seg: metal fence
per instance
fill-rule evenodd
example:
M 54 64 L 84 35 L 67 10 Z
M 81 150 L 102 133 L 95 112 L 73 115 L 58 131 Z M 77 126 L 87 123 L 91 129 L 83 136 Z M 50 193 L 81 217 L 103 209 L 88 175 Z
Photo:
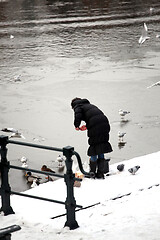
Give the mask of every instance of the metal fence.
M 1 160 L 0 164 L 1 180 L 1 185 L 0 192 L 2 204 L 0 211 L 4 211 L 4 215 L 14 214 L 13 210 L 10 203 L 10 195 L 13 194 L 36 199 L 52 202 L 60 204 L 64 204 L 66 209 L 66 221 L 64 226 L 68 226 L 71 229 L 75 229 L 79 227 L 75 216 L 75 208 L 82 208 L 82 206 L 76 204 L 76 201 L 74 197 L 74 181 L 81 181 L 81 179 L 75 177 L 75 175 L 72 170 L 72 165 L 73 163 L 72 156 L 75 155 L 77 159 L 80 171 L 84 174 L 85 177 L 90 177 L 90 174 L 84 171 L 81 159 L 79 154 L 75 151 L 73 147 L 69 146 L 62 148 L 58 148 L 47 146 L 29 143 L 17 141 L 9 140 L 8 136 L 0 135 L 0 150 Z M 52 175 L 58 177 L 63 178 L 66 184 L 67 190 L 67 196 L 65 202 L 60 201 L 31 195 L 14 191 L 12 191 L 9 182 L 9 177 L 8 173 L 10 168 L 20 170 L 25 170 L 42 174 L 48 175 Z M 36 148 L 54 151 L 62 152 L 66 159 L 65 161 L 66 167 L 66 173 L 63 175 L 41 171 L 33 169 L 20 167 L 9 164 L 11 163 L 7 159 L 7 144 L 14 144 L 23 146 Z

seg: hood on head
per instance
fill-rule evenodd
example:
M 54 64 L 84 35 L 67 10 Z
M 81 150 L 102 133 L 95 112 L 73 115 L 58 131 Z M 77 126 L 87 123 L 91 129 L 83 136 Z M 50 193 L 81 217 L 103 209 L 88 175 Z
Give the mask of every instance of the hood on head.
M 71 105 L 73 109 L 74 108 L 78 105 L 83 104 L 90 103 L 87 99 L 75 98 L 71 101 Z

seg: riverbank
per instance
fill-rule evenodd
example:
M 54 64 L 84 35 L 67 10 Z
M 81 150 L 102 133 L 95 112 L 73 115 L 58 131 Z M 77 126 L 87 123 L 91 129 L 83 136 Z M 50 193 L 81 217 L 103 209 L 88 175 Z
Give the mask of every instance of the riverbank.
M 16 214 L 7 216 L 0 215 L 1 228 L 9 225 L 16 224 L 20 225 L 22 229 L 12 234 L 12 238 L 17 240 L 22 239 L 33 238 L 37 240 L 46 239 L 50 240 L 54 238 L 55 240 L 64 239 L 79 239 L 88 240 L 96 237 L 102 240 L 107 239 L 111 240 L 120 239 L 126 240 L 130 239 L 137 240 L 158 240 L 160 235 L 159 225 L 160 215 L 159 203 L 160 199 L 160 183 L 159 179 L 160 163 L 160 152 L 151 154 L 120 162 L 124 164 L 124 171 L 120 172 L 117 169 L 117 164 L 110 165 L 110 175 L 105 177 L 105 180 L 84 179 L 80 188 L 74 188 L 76 203 L 85 206 L 98 203 L 94 207 L 76 212 L 76 219 L 80 227 L 75 230 L 71 231 L 67 228 L 63 228 L 64 224 L 66 220 L 66 216 L 54 219 L 50 218 L 66 212 L 63 206 L 59 204 L 49 203 L 17 196 L 11 196 L 11 204 Z M 58 180 L 54 182 L 45 183 L 33 189 L 26 191 L 26 193 L 31 193 L 36 195 L 55 198 L 64 201 L 66 194 L 64 181 Z M 128 169 L 138 164 L 140 168 L 135 175 L 130 174 Z

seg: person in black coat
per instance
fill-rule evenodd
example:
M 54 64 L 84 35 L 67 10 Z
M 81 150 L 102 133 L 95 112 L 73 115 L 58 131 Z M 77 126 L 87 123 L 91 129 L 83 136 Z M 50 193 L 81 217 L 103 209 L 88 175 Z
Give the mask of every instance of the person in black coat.
M 108 119 L 100 109 L 94 105 L 89 102 L 89 100 L 85 99 L 78 98 L 74 98 L 71 102 L 71 106 L 74 111 L 74 125 L 76 130 L 83 130 L 87 129 L 88 141 L 89 147 L 87 153 L 88 156 L 90 156 L 90 172 L 92 172 L 96 178 L 104 178 L 104 153 L 107 153 L 112 152 L 112 148 L 110 142 L 109 144 L 109 139 L 110 125 Z M 85 121 L 86 125 L 81 127 L 81 121 Z

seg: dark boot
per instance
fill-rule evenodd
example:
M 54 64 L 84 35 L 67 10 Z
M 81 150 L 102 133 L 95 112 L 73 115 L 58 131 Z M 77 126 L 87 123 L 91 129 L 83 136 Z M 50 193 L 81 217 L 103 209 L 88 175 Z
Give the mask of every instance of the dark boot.
M 98 159 L 97 162 L 98 168 L 96 176 L 98 179 L 104 179 L 104 161 L 106 160 L 102 159 Z
M 91 177 L 95 178 L 97 165 L 97 161 L 91 161 L 90 159 L 90 171 Z
M 109 171 L 109 163 L 110 159 L 105 159 L 104 162 L 104 174 L 108 173 Z

